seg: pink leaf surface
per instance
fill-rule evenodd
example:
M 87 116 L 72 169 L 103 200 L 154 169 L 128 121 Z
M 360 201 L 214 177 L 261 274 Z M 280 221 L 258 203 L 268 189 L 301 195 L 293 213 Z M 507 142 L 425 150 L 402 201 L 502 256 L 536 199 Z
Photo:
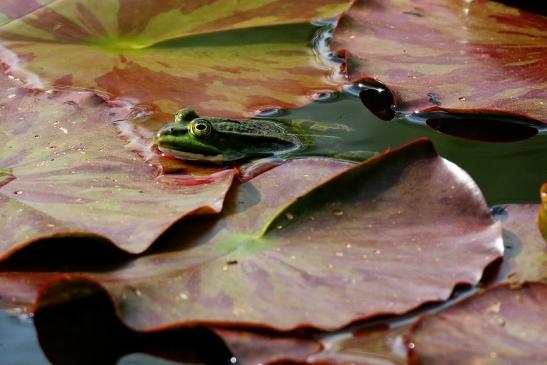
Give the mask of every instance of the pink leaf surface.
M 130 111 L 128 105 L 110 106 L 90 92 L 62 92 L 42 93 L 18 87 L 15 83 L 3 79 L 0 94 L 2 106 L 0 122 L 0 170 L 9 172 L 0 178 L 0 257 L 4 258 L 33 241 L 62 236 L 90 236 L 106 238 L 123 250 L 134 253 L 143 252 L 164 231 L 183 216 L 194 213 L 215 213 L 221 210 L 224 196 L 231 184 L 234 172 L 228 169 L 198 180 L 188 176 L 158 181 L 158 167 L 146 162 L 123 146 L 125 142 L 118 136 L 119 132 L 111 121 L 127 117 Z
M 440 313 L 426 317 L 419 323 L 411 335 L 414 347 L 413 354 L 414 360 L 409 364 L 441 364 L 452 365 L 470 364 L 501 365 L 538 365 L 547 363 L 547 308 L 545 304 L 547 297 L 547 284 L 531 283 L 518 290 L 511 289 L 507 286 L 501 286 L 472 297 Z
M 347 163 L 318 159 L 292 161 L 264 173 L 242 185 L 231 194 L 220 220 L 195 222 L 190 231 L 185 224 L 167 234 L 161 246 L 168 252 L 145 256 L 118 270 L 88 275 L 103 285 L 111 295 L 122 320 L 136 330 L 150 330 L 185 324 L 212 324 L 267 327 L 283 331 L 308 326 L 330 331 L 352 322 L 381 314 L 397 314 L 404 313 L 426 302 L 447 299 L 456 283 L 477 283 L 485 267 L 502 254 L 500 227 L 491 220 L 488 209 L 478 188 L 462 170 L 437 155 L 428 140 L 419 141 L 386 153 L 349 169 Z M 3 272 L 1 287 L 13 287 L 11 272 Z M 32 282 L 38 273 L 29 273 L 26 280 Z M 18 295 L 10 292 L 3 295 L 7 298 Z
M 543 237 L 537 226 L 537 217 L 539 206 L 535 204 L 527 204 L 519 205 L 518 204 L 505 206 L 505 212 L 506 218 L 502 221 L 502 225 L 504 234 L 504 242 L 507 248 L 507 256 L 496 279 L 496 282 L 506 282 L 516 285 L 528 281 L 547 281 L 547 242 Z
M 0 25 L 29 14 L 38 9 L 50 3 L 55 0 L 3 0 L 0 4 Z
M 343 15 L 336 30 L 333 47 L 349 51 L 348 71 L 351 78 L 369 77 L 384 83 L 396 96 L 398 109 L 409 112 L 437 109 L 457 111 L 476 111 L 505 112 L 523 115 L 546 123 L 547 110 L 547 17 L 519 10 L 494 1 L 447 1 L 423 0 L 419 1 L 397 0 L 356 0 L 348 12 Z
M 10 73 L 23 79 L 33 86 L 45 88 L 58 87 L 91 88 L 106 98 L 119 98 L 136 103 L 153 104 L 165 112 L 172 113 L 182 106 L 189 106 L 201 112 L 237 116 L 254 113 L 258 107 L 295 107 L 311 102 L 311 94 L 317 91 L 338 89 L 337 85 L 329 79 L 330 69 L 324 65 L 319 65 L 309 44 L 312 28 L 305 25 L 314 19 L 335 16 L 348 6 L 348 0 L 323 0 L 311 2 L 297 2 L 285 0 L 265 0 L 240 2 L 236 7 L 232 0 L 211 0 L 198 2 L 137 0 L 58 0 L 36 11 L 0 27 L 1 60 L 9 67 Z

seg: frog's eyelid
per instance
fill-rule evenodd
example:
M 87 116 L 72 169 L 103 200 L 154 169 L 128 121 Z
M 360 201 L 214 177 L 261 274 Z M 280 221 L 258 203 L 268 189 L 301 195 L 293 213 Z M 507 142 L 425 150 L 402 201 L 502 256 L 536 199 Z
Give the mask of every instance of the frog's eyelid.
M 175 123 L 180 123 L 189 122 L 200 117 L 199 116 L 194 110 L 188 108 L 184 108 L 176 112 L 174 120 Z

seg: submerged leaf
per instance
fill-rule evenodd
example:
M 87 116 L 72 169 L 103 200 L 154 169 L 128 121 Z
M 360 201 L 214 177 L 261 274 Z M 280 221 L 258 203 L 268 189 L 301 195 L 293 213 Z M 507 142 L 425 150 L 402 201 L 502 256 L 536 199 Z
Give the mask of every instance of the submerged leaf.
M 0 177 L 0 218 L 0 257 L 4 258 L 33 241 L 51 237 L 87 235 L 109 239 L 121 249 L 133 253 L 142 252 L 165 230 L 182 217 L 192 213 L 212 213 L 220 211 L 225 193 L 230 186 L 234 174 L 233 170 L 225 170 L 204 178 L 172 177 L 168 181 L 157 179 L 158 167 L 147 163 L 123 146 L 125 142 L 118 135 L 118 131 L 111 121 L 127 117 L 130 108 L 126 106 L 110 106 L 90 92 L 64 92 L 42 93 L 17 87 L 3 79 L 0 94 L 2 106 L 0 124 L 3 139 L 0 145 L 0 167 L 4 172 L 9 171 L 8 180 Z
M 462 170 L 437 155 L 429 141 L 421 140 L 369 160 L 348 170 L 348 164 L 324 159 L 294 160 L 262 174 L 234 190 L 219 221 L 202 221 L 171 232 L 165 237 L 162 247 L 173 251 L 141 257 L 128 266 L 107 273 L 87 274 L 109 291 L 124 322 L 139 331 L 192 323 L 256 326 L 286 330 L 303 327 L 313 327 L 328 330 L 338 328 L 351 322 L 381 314 L 397 314 L 404 313 L 426 302 L 447 299 L 456 283 L 477 283 L 485 266 L 500 257 L 502 250 L 499 224 L 493 222 L 479 189 Z M 2 287 L 12 289 L 1 296 L 17 296 L 10 272 L 4 272 Z M 28 273 L 27 282 L 39 273 Z
M 455 365 L 465 364 L 506 365 L 515 364 L 539 365 L 547 363 L 547 308 L 544 304 L 547 300 L 547 284 L 531 283 L 518 290 L 513 290 L 506 286 L 498 287 L 472 297 L 446 310 L 423 319 L 413 331 L 412 340 L 414 360 L 408 364 L 432 365 L 436 364 Z
M 314 28 L 306 24 L 313 19 L 334 16 L 348 6 L 348 0 L 323 0 L 311 2 L 297 2 L 284 0 L 239 1 L 236 7 L 232 0 L 189 1 L 113 0 L 96 1 L 92 0 L 59 0 L 22 18 L 0 27 L 0 42 L 5 47 L 1 54 L 3 62 L 10 66 L 10 72 L 39 87 L 64 87 L 91 88 L 110 97 L 126 99 L 135 102 L 157 104 L 164 112 L 173 112 L 184 105 L 211 114 L 237 115 L 253 112 L 258 106 L 285 107 L 306 104 L 311 100 L 306 96 L 316 90 L 336 90 L 335 84 L 327 80 L 328 70 L 316 64 L 314 55 L 308 44 Z
M 547 108 L 547 17 L 519 10 L 494 1 L 442 1 L 426 0 L 418 2 L 403 0 L 357 0 L 349 11 L 343 15 L 336 30 L 333 47 L 349 51 L 348 70 L 351 78 L 370 77 L 382 82 L 396 94 L 398 108 L 406 113 L 431 109 L 466 111 L 475 110 L 521 114 L 546 123 Z

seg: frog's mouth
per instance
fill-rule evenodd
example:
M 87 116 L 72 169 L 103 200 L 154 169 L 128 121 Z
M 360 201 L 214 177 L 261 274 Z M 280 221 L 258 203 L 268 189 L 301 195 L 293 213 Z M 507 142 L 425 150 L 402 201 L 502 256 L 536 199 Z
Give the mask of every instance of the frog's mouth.
M 241 153 L 236 151 L 232 151 L 229 153 L 220 152 L 215 154 L 185 151 L 178 150 L 169 148 L 164 146 L 158 145 L 158 149 L 163 153 L 169 156 L 173 156 L 179 159 L 193 161 L 207 161 L 213 163 L 220 163 L 231 162 L 243 159 L 245 156 Z

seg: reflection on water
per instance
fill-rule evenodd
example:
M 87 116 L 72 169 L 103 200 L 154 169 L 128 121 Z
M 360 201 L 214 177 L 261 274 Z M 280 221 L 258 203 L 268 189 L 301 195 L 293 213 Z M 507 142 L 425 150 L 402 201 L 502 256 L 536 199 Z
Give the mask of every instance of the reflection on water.
M 182 364 L 182 363 L 170 361 L 162 359 L 148 355 L 137 353 L 129 355 L 122 358 L 116 365 L 169 365 Z
M 31 320 L 27 318 L 22 318 L 16 317 L 0 309 L 0 364 L 13 365 L 48 365 L 49 363 L 41 351 L 38 342 L 34 328 Z
M 357 97 L 342 92 L 338 97 L 326 102 L 314 103 L 303 108 L 287 111 L 283 118 L 301 118 L 347 124 L 356 130 L 346 142 L 351 150 L 383 151 L 388 148 L 398 146 L 420 137 L 427 137 L 432 140 L 439 154 L 458 165 L 468 172 L 478 184 L 490 205 L 506 203 L 537 202 L 539 198 L 539 186 L 547 180 L 547 134 L 541 133 L 527 140 L 509 143 L 480 142 L 442 134 L 420 123 L 415 123 L 402 118 L 397 118 L 389 122 L 382 121 L 366 109 Z

